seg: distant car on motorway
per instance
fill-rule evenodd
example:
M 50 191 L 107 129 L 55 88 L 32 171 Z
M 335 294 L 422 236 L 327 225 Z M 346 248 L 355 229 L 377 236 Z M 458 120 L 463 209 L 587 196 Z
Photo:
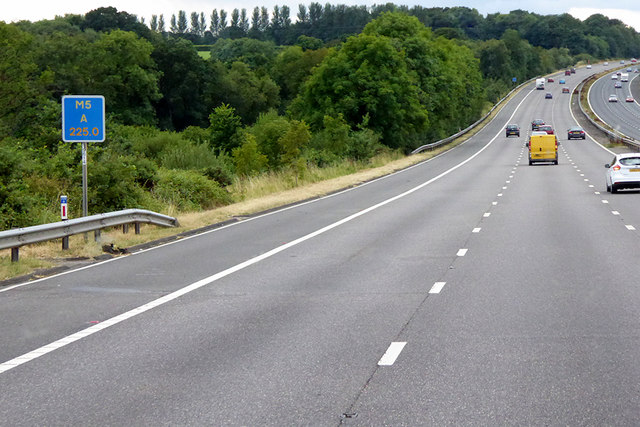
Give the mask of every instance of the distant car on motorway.
M 622 86 L 621 82 L 617 82 L 619 81 L 615 82 L 614 87 L 617 89 L 622 88 Z
M 611 79 L 613 80 L 617 80 L 618 79 L 618 75 L 614 73 L 614 74 L 611 75 Z
M 506 127 L 506 137 L 508 137 L 512 135 L 514 135 L 518 137 L 520 136 L 520 129 L 518 125 L 516 124 L 508 124 Z
M 632 96 L 628 96 L 625 101 L 628 102 L 632 103 L 635 102 L 634 98 Z
M 632 68 L 630 67 L 626 69 L 626 72 L 632 72 Z
M 640 153 L 626 153 L 615 155 L 611 163 L 605 164 L 606 170 L 606 187 L 608 192 L 615 193 L 620 189 L 631 188 L 640 188 Z
M 577 126 L 576 126 L 569 129 L 568 130 L 568 139 L 570 140 L 574 138 L 581 139 L 586 139 L 586 135 L 584 131 L 581 127 Z
M 547 92 L 545 95 L 545 99 L 552 99 L 552 97 L 553 97 L 551 92 Z
M 544 120 L 540 119 L 536 119 L 531 122 L 531 130 L 534 131 L 538 130 L 540 126 L 545 124 Z
M 614 94 L 613 94 L 609 96 L 608 101 L 609 102 L 618 102 L 618 99 L 616 95 Z
M 609 62 L 605 61 L 603 65 L 606 66 L 610 65 L 609 64 Z
M 576 72 L 575 68 L 572 67 L 570 70 L 570 74 L 575 74 Z
M 546 125 L 541 125 L 538 127 L 538 131 L 543 131 L 547 133 L 548 134 L 554 134 L 554 130 L 552 126 L 550 125 L 544 124 Z
M 569 76 L 571 75 L 571 71 L 569 70 L 565 70 L 564 74 L 565 76 Z
M 564 84 L 567 82 L 563 79 L 560 79 L 559 82 L 559 84 Z
M 566 87 L 564 87 L 563 89 L 562 87 L 562 91 L 563 95 L 565 93 L 568 93 L 566 94 L 570 93 L 570 89 Z
M 556 81 L 552 78 L 548 78 L 547 81 L 548 83 L 552 83 Z
M 591 69 L 592 67 L 591 63 L 590 65 L 589 63 L 586 67 L 586 69 Z

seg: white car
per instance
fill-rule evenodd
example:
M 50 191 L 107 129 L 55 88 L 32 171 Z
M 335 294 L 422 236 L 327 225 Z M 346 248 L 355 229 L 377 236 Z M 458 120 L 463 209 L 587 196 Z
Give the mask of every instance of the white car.
M 614 94 L 613 94 L 609 96 L 608 101 L 609 102 L 618 102 L 618 99 L 616 95 Z
M 591 64 L 588 64 L 586 67 L 586 69 L 591 69 L 592 68 Z
M 640 188 L 640 153 L 625 153 L 623 154 L 616 154 L 611 163 L 604 166 L 607 168 L 606 177 L 606 187 L 608 192 L 615 193 L 620 189 L 631 188 Z
M 604 62 L 604 66 L 608 66 L 610 64 L 608 62 Z

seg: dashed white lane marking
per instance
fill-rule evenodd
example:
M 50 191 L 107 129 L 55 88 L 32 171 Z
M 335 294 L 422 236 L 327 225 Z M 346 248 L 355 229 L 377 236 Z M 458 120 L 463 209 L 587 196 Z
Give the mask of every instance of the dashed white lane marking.
M 577 169 L 577 166 L 574 165 L 573 167 Z
M 494 136 L 485 146 L 463 161 L 442 173 L 402 193 L 353 214 L 299 238 L 217 273 L 193 283 L 164 296 L 66 337 L 0 364 L 0 374 L 10 370 L 15 367 L 102 330 L 181 297 L 203 287 L 273 256 L 288 249 L 325 233 L 353 220 L 414 193 L 458 169 L 474 159 L 491 146 L 501 133 Z M 526 95 L 514 110 L 508 121 L 513 117 L 530 94 Z
M 378 366 L 389 366 L 393 365 L 407 343 L 405 342 L 392 342 L 387 350 L 378 363 Z
M 436 282 L 432 287 L 429 292 L 431 294 L 439 294 L 446 283 L 447 282 Z
M 505 190 L 509 187 L 506 186 L 503 186 L 502 189 Z
M 586 179 L 582 180 L 585 182 L 589 182 L 589 179 L 584 178 Z
M 589 185 L 589 188 L 594 188 L 594 185 Z
M 620 215 L 620 214 L 619 212 L 614 210 L 615 211 L 611 211 L 612 214 L 615 215 Z
M 464 248 L 463 249 L 459 249 L 458 253 L 457 251 L 457 256 L 460 257 L 461 257 L 465 256 L 468 250 L 469 249 Z
M 498 203 L 499 202 L 496 201 L 492 202 L 492 205 L 496 206 Z
M 608 200 L 602 200 L 603 205 L 604 204 L 608 204 L 609 203 Z
M 481 230 L 481 228 L 479 227 L 475 228 L 471 231 L 474 233 L 479 233 Z
M 508 184 L 512 182 L 509 180 L 506 181 L 507 185 Z
M 634 231 L 632 230 L 636 230 L 636 228 L 632 225 L 625 225 L 625 227 L 629 230 Z
M 492 213 L 486 212 L 488 213 L 484 213 L 483 216 L 485 218 L 489 217 L 491 214 Z
M 596 195 L 600 195 L 601 193 L 597 191 L 593 193 Z
M 497 194 L 497 197 L 502 197 L 503 195 L 504 194 L 501 193 Z

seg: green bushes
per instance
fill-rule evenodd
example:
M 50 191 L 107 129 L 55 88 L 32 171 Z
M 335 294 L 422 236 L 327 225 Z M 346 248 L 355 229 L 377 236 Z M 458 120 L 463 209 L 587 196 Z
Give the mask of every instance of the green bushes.
M 216 182 L 209 179 L 197 171 L 187 170 L 177 170 L 161 169 L 158 173 L 158 180 L 153 192 L 154 197 L 165 205 L 171 205 L 183 211 L 194 211 L 204 209 L 208 209 L 227 204 L 231 202 L 231 198 L 228 192 L 219 186 Z

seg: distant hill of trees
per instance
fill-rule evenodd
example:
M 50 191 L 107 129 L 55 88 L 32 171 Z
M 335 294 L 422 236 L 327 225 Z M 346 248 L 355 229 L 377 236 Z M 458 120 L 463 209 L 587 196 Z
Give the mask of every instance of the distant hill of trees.
M 107 108 L 107 142 L 91 146 L 90 205 L 91 213 L 138 207 L 161 211 L 205 209 L 232 201 L 226 188 L 233 180 L 270 171 L 285 171 L 299 177 L 311 165 L 321 167 L 345 160 L 365 162 L 381 150 L 405 150 L 451 135 L 479 118 L 484 110 L 513 87 L 512 77 L 519 82 L 583 61 L 640 56 L 640 37 L 632 28 L 598 14 L 582 22 L 568 15 L 542 16 L 521 11 L 483 16 L 472 8 L 408 8 L 391 4 L 369 7 L 311 3 L 308 7 L 301 5 L 294 20 L 286 6 L 246 11 L 179 12 L 175 17 L 153 16 L 148 26 L 135 16 L 111 7 L 37 22 L 0 23 L 0 193 L 0 229 L 56 220 L 59 194 L 69 194 L 71 204 L 80 202 L 80 153 L 75 145 L 61 142 L 60 98 L 66 94 L 104 94 Z M 197 53 L 206 48 L 212 56 L 205 60 Z

